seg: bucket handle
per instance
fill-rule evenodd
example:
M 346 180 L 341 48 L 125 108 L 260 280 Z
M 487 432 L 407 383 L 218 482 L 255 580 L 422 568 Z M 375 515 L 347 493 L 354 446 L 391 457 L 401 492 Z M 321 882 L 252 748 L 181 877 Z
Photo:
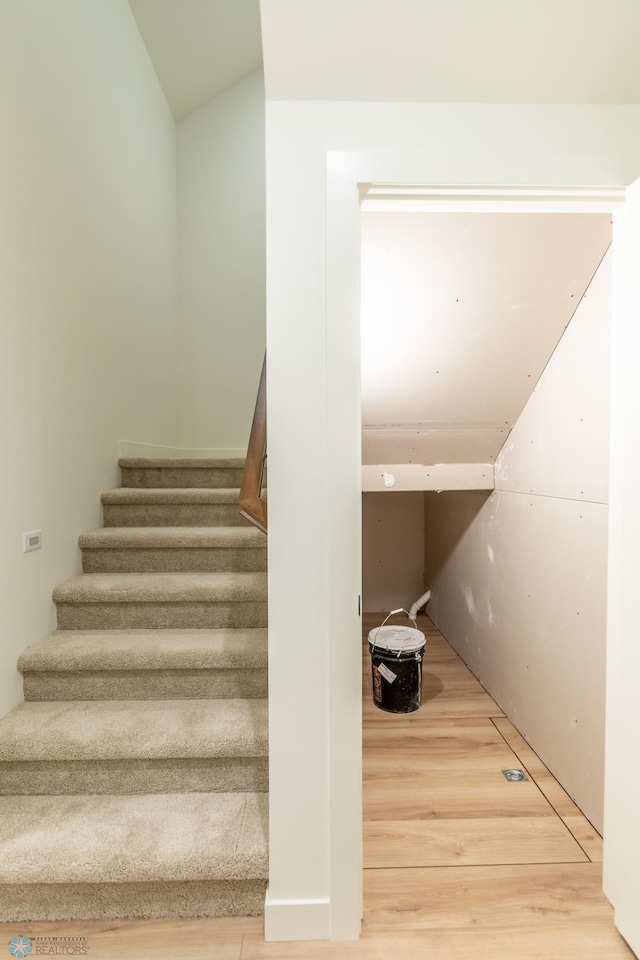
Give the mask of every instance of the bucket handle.
M 407 617 L 411 620 L 417 630 L 417 622 L 405 608 L 398 608 L 398 609 L 391 611 L 377 629 L 373 640 L 371 654 L 375 654 L 376 641 L 379 631 L 384 627 L 389 619 L 393 616 L 400 613 L 405 613 Z

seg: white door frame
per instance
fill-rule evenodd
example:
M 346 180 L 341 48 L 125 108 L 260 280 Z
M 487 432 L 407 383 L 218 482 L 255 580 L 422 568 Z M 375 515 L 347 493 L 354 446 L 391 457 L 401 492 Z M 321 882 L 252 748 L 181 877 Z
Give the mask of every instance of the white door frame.
M 363 197 L 367 209 L 416 209 L 448 211 L 614 212 L 624 203 L 625 187 L 556 186 L 542 188 L 511 184 L 487 187 L 476 184 L 427 186 L 432 158 L 419 154 L 386 153 L 327 153 L 326 285 L 327 467 L 327 537 L 334 546 L 339 545 L 340 563 L 330 564 L 327 587 L 330 598 L 329 705 L 330 726 L 329 759 L 330 806 L 332 813 L 330 836 L 330 894 L 332 938 L 345 940 L 357 934 L 361 912 L 362 857 L 362 807 L 361 788 L 362 740 L 360 711 L 361 671 L 360 639 L 354 613 L 356 598 L 361 592 L 360 347 L 359 288 L 360 280 L 360 202 Z

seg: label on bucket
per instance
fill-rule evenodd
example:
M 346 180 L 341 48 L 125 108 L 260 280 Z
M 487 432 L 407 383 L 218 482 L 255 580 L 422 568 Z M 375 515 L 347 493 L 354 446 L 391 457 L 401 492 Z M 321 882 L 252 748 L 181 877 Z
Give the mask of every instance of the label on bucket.
M 397 675 L 390 670 L 384 663 L 378 664 L 378 671 L 390 684 L 394 682 L 397 677 Z
M 382 687 L 380 673 L 376 666 L 372 666 L 373 686 L 373 697 L 376 702 L 381 703 L 382 701 Z

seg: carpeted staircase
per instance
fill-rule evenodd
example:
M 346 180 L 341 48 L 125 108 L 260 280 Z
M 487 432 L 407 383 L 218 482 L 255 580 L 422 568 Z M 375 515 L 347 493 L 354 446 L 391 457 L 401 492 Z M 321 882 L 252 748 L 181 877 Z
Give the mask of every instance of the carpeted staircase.
M 237 508 L 242 460 L 122 460 L 122 488 L 103 494 L 104 528 L 80 537 L 84 572 L 55 588 L 58 630 L 22 653 L 18 666 L 23 674 L 25 701 L 0 720 L 0 920 L 251 915 L 262 913 L 267 875 L 267 636 L 266 537 L 243 521 Z

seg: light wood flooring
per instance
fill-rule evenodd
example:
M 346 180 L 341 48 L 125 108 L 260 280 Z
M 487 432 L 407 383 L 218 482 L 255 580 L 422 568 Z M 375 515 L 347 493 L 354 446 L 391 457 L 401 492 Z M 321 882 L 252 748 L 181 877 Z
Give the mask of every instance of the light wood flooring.
M 261 918 L 11 924 L 0 925 L 0 952 L 11 935 L 87 937 L 90 960 L 177 960 L 183 956 L 196 960 L 387 960 L 391 957 L 415 960 L 630 960 L 634 956 L 613 926 L 613 911 L 601 891 L 602 841 L 594 829 L 430 622 L 422 616 L 420 626 L 428 636 L 424 675 L 426 697 L 420 710 L 404 717 L 383 713 L 371 703 L 369 651 L 363 647 L 365 918 L 360 942 L 263 943 Z M 501 770 L 522 768 L 530 778 L 525 782 L 508 783 Z M 380 618 L 364 616 L 365 635 Z

